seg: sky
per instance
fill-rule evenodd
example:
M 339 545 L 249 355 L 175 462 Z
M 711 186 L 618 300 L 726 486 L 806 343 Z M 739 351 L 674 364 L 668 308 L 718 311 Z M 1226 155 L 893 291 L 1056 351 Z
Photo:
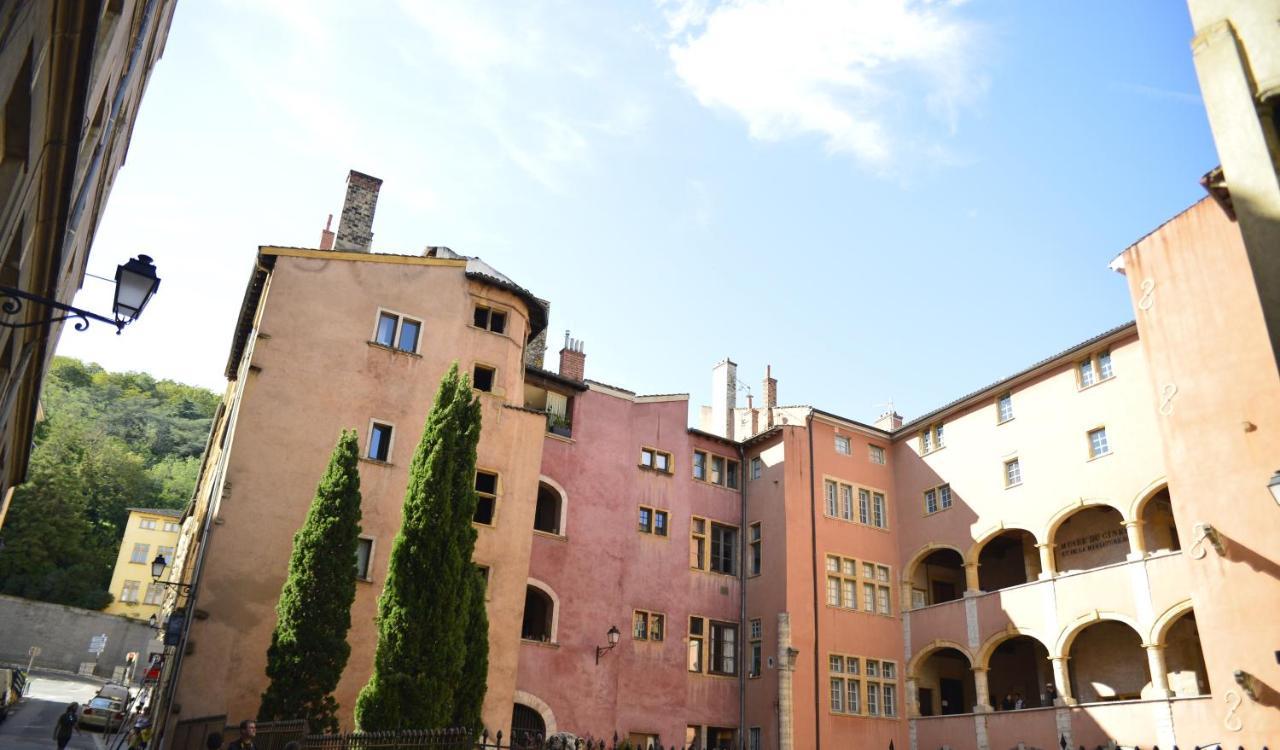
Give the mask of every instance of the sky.
M 1106 265 L 1131 243 L 1204 196 L 1198 178 L 1218 163 L 1193 68 L 1187 7 L 1168 0 L 1033 2 L 1014 0 L 678 0 L 612 2 L 437 0 L 182 0 L 143 101 L 124 168 L 118 174 L 91 252 L 89 273 L 111 278 L 115 265 L 140 252 L 153 256 L 163 282 L 147 311 L 120 336 L 101 326 L 62 335 L 58 353 L 220 390 L 237 312 L 260 244 L 315 247 L 328 214 L 339 214 L 349 168 L 384 179 L 374 226 L 373 251 L 412 253 L 437 244 L 486 261 L 552 304 L 548 364 L 553 370 L 566 328 L 585 343 L 587 377 L 643 393 L 690 392 L 694 406 L 709 402 L 711 366 L 728 356 L 738 364 L 738 380 L 759 398 L 764 367 L 771 364 L 782 404 L 810 404 L 854 419 L 873 421 L 891 402 L 908 420 L 1134 317 L 1124 280 Z M 90 277 L 76 304 L 109 311 L 113 284 Z

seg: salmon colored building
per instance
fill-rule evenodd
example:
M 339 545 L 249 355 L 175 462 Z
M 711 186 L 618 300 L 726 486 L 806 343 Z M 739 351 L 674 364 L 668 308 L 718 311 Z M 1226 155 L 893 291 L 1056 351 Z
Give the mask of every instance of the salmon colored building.
M 588 379 L 584 345 L 566 337 L 557 372 L 541 366 L 548 306 L 484 263 L 437 247 L 418 257 L 367 253 L 377 181 L 353 172 L 342 226 L 316 249 L 261 248 L 228 365 L 230 385 L 206 454 L 197 500 L 179 547 L 178 576 L 195 584 L 165 666 L 169 742 L 197 747 L 201 717 L 235 720 L 256 713 L 276 599 L 287 568 L 289 547 L 340 428 L 361 429 L 365 543 L 352 573 L 363 581 L 353 612 L 352 654 L 336 695 L 344 725 L 372 666 L 374 605 L 399 517 L 407 463 L 440 376 L 455 359 L 475 375 L 483 408 L 475 562 L 489 578 L 490 679 L 483 720 L 503 732 L 629 737 L 633 742 L 740 748 L 886 748 L 977 750 L 1090 745 L 1259 745 L 1280 736 L 1276 554 L 1280 506 L 1267 489 L 1280 454 L 1280 386 L 1240 230 L 1217 204 L 1206 198 L 1130 247 L 1113 263 L 1131 286 L 1135 319 L 906 423 L 892 410 L 870 425 L 810 406 L 779 406 L 776 381 L 766 372 L 761 403 L 738 406 L 736 364 L 726 359 L 712 369 L 713 398 L 691 429 L 687 394 L 643 395 Z

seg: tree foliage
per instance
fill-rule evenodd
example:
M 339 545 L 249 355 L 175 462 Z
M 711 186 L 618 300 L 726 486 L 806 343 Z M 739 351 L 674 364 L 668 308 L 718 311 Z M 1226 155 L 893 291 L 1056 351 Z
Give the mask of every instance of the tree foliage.
M 350 626 L 350 611 L 356 592 L 354 564 L 360 531 L 361 505 L 357 436 L 354 431 L 343 431 L 317 489 L 304 524 L 295 535 L 288 573 L 277 606 L 278 619 L 267 654 L 267 675 L 271 682 L 262 697 L 258 720 L 306 719 L 312 731 L 338 732 L 337 703 L 332 696 L 348 660 L 351 649 L 346 639 Z
M 473 654 L 470 649 L 477 639 L 484 641 L 487 662 L 487 621 L 482 639 L 473 627 L 471 601 L 477 577 L 471 560 L 477 533 L 471 525 L 477 500 L 474 487 L 476 452 L 481 423 L 480 405 L 472 394 L 469 377 L 459 375 L 456 363 L 443 378 L 412 461 L 403 509 L 402 526 L 392 545 L 386 582 L 378 603 L 378 637 L 373 674 L 356 701 L 356 721 L 361 730 L 427 729 L 451 726 L 457 717 L 479 717 L 484 689 L 460 689 Z
M 2 532 L 6 544 L 0 555 L 0 593 L 95 609 L 111 603 L 108 587 L 129 507 L 181 508 L 191 496 L 204 445 L 219 396 L 207 390 L 154 378 L 142 373 L 112 373 L 69 357 L 55 357 L 45 382 L 41 400 L 47 418 L 36 426 L 35 441 L 26 483 L 16 489 Z

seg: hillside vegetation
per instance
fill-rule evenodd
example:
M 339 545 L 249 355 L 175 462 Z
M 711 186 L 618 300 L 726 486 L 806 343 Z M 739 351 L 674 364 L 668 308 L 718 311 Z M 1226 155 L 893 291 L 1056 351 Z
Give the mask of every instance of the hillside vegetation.
M 0 593 L 94 609 L 105 607 L 112 599 L 107 589 L 130 507 L 183 508 L 191 496 L 210 425 L 220 397 L 209 390 L 164 380 L 158 381 L 144 373 L 114 373 L 72 358 L 55 357 L 41 396 L 46 419 L 38 425 L 27 483 L 17 489 L 3 529 L 4 548 L 0 553 Z

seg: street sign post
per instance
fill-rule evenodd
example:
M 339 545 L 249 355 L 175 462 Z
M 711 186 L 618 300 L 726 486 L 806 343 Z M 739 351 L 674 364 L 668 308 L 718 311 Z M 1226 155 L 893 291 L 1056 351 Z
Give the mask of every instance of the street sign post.
M 28 666 L 26 670 L 27 674 L 29 674 L 33 665 L 34 659 L 41 654 L 41 647 L 32 645 L 29 649 L 29 659 Z
M 107 634 L 102 634 L 92 637 L 90 643 L 88 651 L 96 656 L 100 656 L 105 651 L 108 638 Z

